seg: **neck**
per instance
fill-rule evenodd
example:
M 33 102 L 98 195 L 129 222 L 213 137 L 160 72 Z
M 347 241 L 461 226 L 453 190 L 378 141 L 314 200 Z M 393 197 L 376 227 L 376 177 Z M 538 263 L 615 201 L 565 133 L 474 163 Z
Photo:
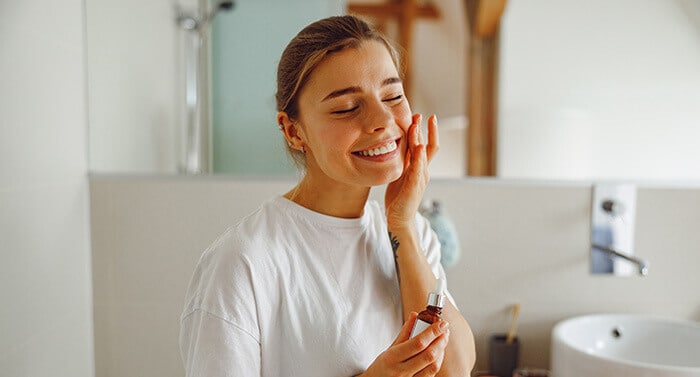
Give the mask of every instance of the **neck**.
M 364 207 L 369 195 L 370 187 L 351 186 L 336 184 L 322 184 L 312 183 L 308 173 L 293 189 L 285 194 L 284 197 L 304 207 L 319 213 L 335 217 L 344 218 L 357 218 L 363 215 Z

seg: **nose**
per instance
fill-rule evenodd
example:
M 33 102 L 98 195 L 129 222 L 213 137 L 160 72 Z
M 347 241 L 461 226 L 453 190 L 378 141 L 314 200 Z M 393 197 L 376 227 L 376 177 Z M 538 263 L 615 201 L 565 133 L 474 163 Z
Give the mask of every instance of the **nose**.
M 368 133 L 374 133 L 385 129 L 394 122 L 394 118 L 393 114 L 381 100 L 372 101 L 372 103 L 368 108 L 367 115 L 364 122 L 364 130 Z

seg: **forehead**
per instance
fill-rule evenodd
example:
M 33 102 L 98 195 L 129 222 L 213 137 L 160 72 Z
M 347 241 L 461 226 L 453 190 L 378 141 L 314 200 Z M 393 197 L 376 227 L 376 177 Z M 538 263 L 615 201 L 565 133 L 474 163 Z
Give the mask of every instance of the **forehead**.
M 328 92 L 347 87 L 356 86 L 367 88 L 381 84 L 385 79 L 399 76 L 397 69 L 386 46 L 381 41 L 367 40 L 354 47 L 347 47 L 339 51 L 328 54 L 313 70 L 305 87 L 301 92 L 310 92 L 325 96 Z

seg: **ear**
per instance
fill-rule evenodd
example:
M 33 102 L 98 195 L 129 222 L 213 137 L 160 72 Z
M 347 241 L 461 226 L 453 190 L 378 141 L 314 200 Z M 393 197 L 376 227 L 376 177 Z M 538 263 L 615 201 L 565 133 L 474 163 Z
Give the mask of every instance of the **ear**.
M 298 122 L 294 121 L 290 118 L 286 112 L 279 112 L 277 115 L 277 121 L 279 126 L 285 137 L 290 148 L 302 151 L 304 147 L 305 143 L 305 137 L 303 131 Z

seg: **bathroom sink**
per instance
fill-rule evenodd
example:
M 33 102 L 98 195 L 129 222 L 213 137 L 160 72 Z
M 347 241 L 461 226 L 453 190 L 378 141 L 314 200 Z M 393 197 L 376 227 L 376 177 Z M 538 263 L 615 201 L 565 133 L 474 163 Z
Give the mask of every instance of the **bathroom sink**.
M 553 377 L 613 376 L 618 377 L 634 376 L 651 377 L 700 377 L 700 323 L 638 315 L 608 314 L 599 314 L 576 317 L 559 322 L 552 331 L 551 368 Z

